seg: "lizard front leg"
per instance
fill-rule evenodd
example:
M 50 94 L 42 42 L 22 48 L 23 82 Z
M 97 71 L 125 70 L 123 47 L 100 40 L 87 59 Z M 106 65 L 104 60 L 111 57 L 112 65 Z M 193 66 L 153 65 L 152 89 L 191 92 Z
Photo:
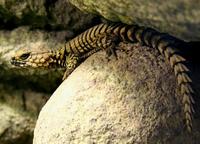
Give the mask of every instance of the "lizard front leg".
M 119 42 L 118 36 L 117 38 L 116 35 L 105 34 L 107 35 L 103 35 L 98 38 L 96 42 L 97 44 L 97 46 L 106 51 L 107 59 L 110 60 L 108 59 L 112 56 L 116 57 L 114 58 L 117 59 L 116 48 L 116 47 Z
M 75 55 L 70 53 L 66 58 L 66 70 L 63 76 L 62 80 L 64 81 L 74 70 L 80 63 L 79 57 L 75 56 Z

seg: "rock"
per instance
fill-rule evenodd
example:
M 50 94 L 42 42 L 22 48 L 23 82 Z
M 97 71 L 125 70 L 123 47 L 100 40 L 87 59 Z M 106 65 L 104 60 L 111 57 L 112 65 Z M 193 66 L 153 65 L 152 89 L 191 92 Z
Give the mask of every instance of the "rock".
M 180 102 L 175 100 L 176 83 L 174 75 L 170 67 L 156 51 L 149 48 L 136 45 L 126 44 L 122 44 L 121 47 L 125 47 L 129 49 L 128 54 L 124 52 L 118 52 L 118 61 L 113 58 L 109 61 L 105 58 L 105 52 L 99 52 L 91 56 L 83 63 L 62 83 L 42 109 L 39 115 L 34 132 L 33 144 L 82 143 L 170 143 L 185 143 L 189 142 L 193 143 L 200 138 L 199 132 L 192 137 L 186 135 L 183 126 L 183 117 L 180 113 Z
M 54 29 L 54 30 L 73 29 L 73 30 L 80 29 L 80 26 L 86 25 L 90 24 L 94 17 L 90 14 L 85 13 L 80 11 L 72 5 L 67 1 L 57 0 L 19 0 L 21 1 L 15 0 L 0 0 L 0 28 L 12 29 L 23 25 L 28 25 L 33 28 L 39 28 L 51 30 Z
M 1 90 L 0 97 L 0 102 L 5 103 L 10 106 L 12 106 L 13 109 L 16 109 L 27 113 L 36 119 L 42 107 L 50 97 L 50 94 L 39 92 L 30 89 L 23 89 L 19 86 L 18 90 L 15 86 L 17 85 L 15 84 L 12 85 L 14 86 L 4 84 L 0 84 L 0 92 Z M 24 87 L 26 87 L 25 85 Z
M 69 1 L 83 11 L 89 11 L 87 12 L 98 14 L 102 16 L 111 21 L 120 21 L 124 23 L 130 23 L 128 24 L 136 23 L 150 27 L 156 28 L 160 31 L 166 32 L 174 35 L 182 39 L 189 40 L 200 40 L 200 21 L 199 17 L 200 13 L 200 0 L 195 0 L 192 2 L 189 0 L 182 0 L 184 1 L 176 0 L 170 0 L 165 2 L 157 0 L 148 0 L 150 1 L 142 0 L 139 1 L 135 0 L 106 0 L 102 1 L 96 0 L 71 0 Z
M 32 143 L 33 131 L 35 123 L 33 119 L 29 116 L 26 115 L 11 108 L 4 104 L 0 103 L 0 143 L 3 144 L 24 144 L 22 143 L 30 144 Z

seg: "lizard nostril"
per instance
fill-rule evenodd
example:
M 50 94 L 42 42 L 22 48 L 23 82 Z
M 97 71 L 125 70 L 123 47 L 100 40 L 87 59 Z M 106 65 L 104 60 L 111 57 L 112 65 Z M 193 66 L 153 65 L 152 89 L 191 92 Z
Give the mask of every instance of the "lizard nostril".
M 16 62 L 14 60 L 16 59 L 12 58 L 11 59 L 10 63 L 13 64 Z
M 15 65 L 16 61 L 16 58 L 15 57 L 11 57 L 10 63 L 14 65 Z

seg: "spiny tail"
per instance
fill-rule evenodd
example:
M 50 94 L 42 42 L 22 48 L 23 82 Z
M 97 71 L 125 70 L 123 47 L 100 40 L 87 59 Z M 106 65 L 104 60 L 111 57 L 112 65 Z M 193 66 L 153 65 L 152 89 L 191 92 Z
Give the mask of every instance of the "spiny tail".
M 194 102 L 193 98 L 194 92 L 192 86 L 192 80 L 190 76 L 190 71 L 186 64 L 187 60 L 183 57 L 180 55 L 180 51 L 176 47 L 186 42 L 164 33 L 160 33 L 154 29 L 142 27 L 136 25 L 132 26 L 124 25 L 116 26 L 118 25 L 112 27 L 114 28 L 111 30 L 115 35 L 119 35 L 122 40 L 124 40 L 132 42 L 138 42 L 149 47 L 151 47 L 159 50 L 159 51 L 166 59 L 170 64 L 174 71 L 177 80 L 178 86 L 180 89 L 182 97 L 180 98 L 183 106 L 183 111 L 185 116 L 186 126 L 188 131 L 191 132 L 192 128 L 192 120 L 194 111 L 193 106 Z
M 187 63 L 186 59 L 178 54 L 178 52 L 174 46 L 168 44 L 168 45 L 159 44 L 158 47 L 159 51 L 162 52 L 162 53 L 169 62 L 175 73 L 175 74 L 179 88 L 180 88 L 181 96 L 182 94 L 181 100 L 183 107 L 183 111 L 185 115 L 185 118 L 187 129 L 190 133 L 192 129 L 192 120 L 194 111 L 193 106 L 194 102 L 193 98 L 194 92 L 192 86 L 192 80 L 190 77 L 190 71 L 186 64 Z M 162 41 L 159 42 L 162 43 Z

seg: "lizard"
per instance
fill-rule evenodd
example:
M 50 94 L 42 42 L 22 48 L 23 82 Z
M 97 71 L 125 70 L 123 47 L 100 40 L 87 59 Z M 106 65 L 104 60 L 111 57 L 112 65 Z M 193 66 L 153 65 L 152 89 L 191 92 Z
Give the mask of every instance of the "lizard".
M 162 33 L 152 28 L 136 25 L 138 24 L 129 25 L 120 23 L 101 23 L 89 29 L 67 42 L 60 48 L 55 50 L 44 51 L 34 51 L 30 49 L 19 49 L 11 59 L 11 64 L 21 67 L 62 67 L 66 68 L 63 78 L 63 80 L 79 65 L 87 58 L 94 53 L 100 50 L 105 50 L 108 57 L 114 55 L 117 59 L 116 51 L 116 47 L 120 42 L 125 41 L 132 43 L 139 43 L 148 47 L 153 48 L 158 50 L 161 55 L 163 55 L 166 60 L 169 63 L 173 70 L 175 75 L 178 87 L 180 90 L 182 110 L 184 114 L 185 124 L 188 132 L 192 132 L 192 123 L 194 111 L 193 107 L 194 103 L 193 94 L 194 96 L 194 90 L 192 86 L 192 80 L 189 74 L 190 70 L 186 63 L 187 63 L 187 59 L 181 55 L 181 46 L 188 44 L 184 41 L 166 33 Z

